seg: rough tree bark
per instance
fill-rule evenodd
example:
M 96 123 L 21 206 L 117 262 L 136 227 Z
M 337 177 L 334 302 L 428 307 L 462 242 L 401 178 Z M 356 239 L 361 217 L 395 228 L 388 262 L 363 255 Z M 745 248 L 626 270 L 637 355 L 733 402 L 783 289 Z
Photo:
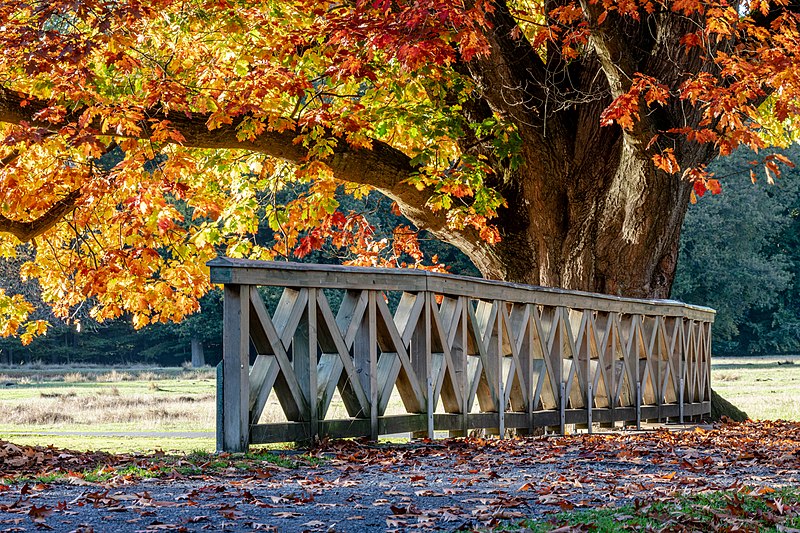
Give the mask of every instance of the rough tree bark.
M 656 169 L 652 157 L 659 146 L 650 146 L 652 138 L 672 128 L 697 126 L 700 119 L 697 110 L 665 107 L 642 117 L 631 132 L 600 124 L 601 113 L 613 99 L 627 91 L 636 72 L 655 75 L 676 87 L 689 76 L 716 68 L 697 54 L 688 54 L 678 48 L 681 36 L 688 32 L 693 21 L 664 12 L 640 23 L 618 21 L 600 26 L 594 24 L 601 8 L 586 1 L 582 4 L 592 31 L 591 51 L 579 61 L 565 62 L 558 46 L 552 46 L 545 61 L 531 51 L 531 45 L 513 33 L 517 23 L 503 2 L 498 2 L 492 44 L 492 54 L 463 67 L 482 89 L 468 110 L 475 120 L 494 112 L 515 123 L 523 141 L 524 164 L 515 171 L 504 167 L 504 161 L 495 161 L 496 186 L 504 192 L 509 205 L 501 211 L 498 222 L 504 241 L 493 247 L 478 245 L 476 250 L 452 238 L 473 260 L 486 277 L 627 296 L 668 298 L 676 267 L 680 231 L 693 185 L 681 176 Z M 678 137 L 666 137 L 682 168 L 709 163 L 716 154 L 712 147 L 696 145 Z M 470 139 L 465 139 L 464 150 L 482 150 Z

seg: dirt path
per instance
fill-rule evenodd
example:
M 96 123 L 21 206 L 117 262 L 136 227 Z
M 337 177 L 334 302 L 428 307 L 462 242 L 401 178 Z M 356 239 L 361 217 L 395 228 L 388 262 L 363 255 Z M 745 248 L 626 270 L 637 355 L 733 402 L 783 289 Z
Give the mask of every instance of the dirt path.
M 646 501 L 702 491 L 742 489 L 758 494 L 784 486 L 800 486 L 800 423 L 747 423 L 705 430 L 504 440 L 446 440 L 425 444 L 373 446 L 351 442 L 332 443 L 313 453 L 322 460 L 316 465 L 305 461 L 296 468 L 284 468 L 256 459 L 241 463 L 229 457 L 230 466 L 212 474 L 180 475 L 181 461 L 175 461 L 173 470 L 160 479 L 143 480 L 120 474 L 103 484 L 92 484 L 74 476 L 57 483 L 15 483 L 0 486 L 0 532 L 46 530 L 86 532 L 203 531 L 331 531 L 354 532 L 427 529 L 472 530 L 576 508 L 615 506 L 636 500 Z M 7 452 L 0 479 L 15 467 L 23 471 L 33 466 L 22 462 L 22 456 Z M 78 456 L 55 453 L 39 461 L 42 466 L 73 460 Z M 78 457 L 87 464 L 99 458 Z

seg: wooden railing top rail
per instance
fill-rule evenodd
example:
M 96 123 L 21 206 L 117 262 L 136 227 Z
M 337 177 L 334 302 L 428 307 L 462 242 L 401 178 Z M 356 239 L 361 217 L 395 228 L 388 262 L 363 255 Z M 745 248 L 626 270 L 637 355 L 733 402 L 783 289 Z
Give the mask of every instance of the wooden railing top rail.
M 344 289 L 366 289 L 415 292 L 427 291 L 445 295 L 466 296 L 483 300 L 498 300 L 622 313 L 685 317 L 706 322 L 714 322 L 715 311 L 711 308 L 687 304 L 671 300 L 655 300 L 626 298 L 602 294 L 526 285 L 410 269 L 394 269 L 248 260 L 220 257 L 209 262 L 212 284 L 227 284 L 257 285 L 304 288 Z

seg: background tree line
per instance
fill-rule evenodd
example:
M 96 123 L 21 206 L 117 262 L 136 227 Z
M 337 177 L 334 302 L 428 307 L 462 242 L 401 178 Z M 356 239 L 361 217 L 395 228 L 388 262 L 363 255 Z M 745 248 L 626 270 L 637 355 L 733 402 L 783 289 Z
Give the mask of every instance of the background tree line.
M 683 226 L 679 263 L 672 294 L 674 299 L 715 308 L 718 312 L 714 330 L 714 353 L 734 355 L 800 353 L 800 171 L 792 169 L 773 185 L 763 175 L 754 183 L 739 174 L 749 174 L 751 161 L 762 157 L 741 149 L 729 157 L 717 159 L 709 169 L 722 179 L 724 193 L 717 195 L 706 194 L 690 207 Z M 215 364 L 221 357 L 222 291 L 214 290 L 202 299 L 202 311 L 177 324 L 156 324 L 137 331 L 125 320 L 98 323 L 85 316 L 77 316 L 72 324 L 57 323 L 46 336 L 35 339 L 30 346 L 22 346 L 17 338 L 0 339 L 0 363 L 41 361 L 48 363 L 145 363 L 175 365 L 190 360 L 192 338 L 202 343 L 207 364 Z M 409 222 L 391 211 L 389 201 L 374 192 L 360 201 L 343 194 L 340 199 L 342 211 L 362 212 L 380 233 L 390 233 L 393 228 Z M 436 254 L 452 273 L 476 276 L 479 272 L 462 253 L 422 232 L 420 247 L 429 256 Z M 344 259 L 334 249 L 324 249 L 310 254 L 301 261 L 334 264 Z M 1 281 L 10 292 L 36 293 L 36 286 L 7 286 L 16 277 L 5 271 Z M 800 163 L 800 149 L 794 147 L 788 153 L 791 159 Z M 18 264 L 6 261 L 0 268 L 12 271 Z M 273 291 L 268 300 L 277 301 L 278 291 Z
M 728 157 L 717 159 L 711 169 L 722 178 L 724 193 L 714 196 L 706 195 L 688 210 L 682 233 L 680 255 L 672 297 L 683 301 L 710 306 L 718 311 L 714 327 L 714 354 L 759 354 L 800 353 L 800 172 L 793 168 L 772 186 L 762 173 L 754 185 L 738 174 L 749 173 L 749 161 L 762 158 L 748 151 L 739 151 Z M 793 147 L 786 154 L 800 165 L 800 149 Z

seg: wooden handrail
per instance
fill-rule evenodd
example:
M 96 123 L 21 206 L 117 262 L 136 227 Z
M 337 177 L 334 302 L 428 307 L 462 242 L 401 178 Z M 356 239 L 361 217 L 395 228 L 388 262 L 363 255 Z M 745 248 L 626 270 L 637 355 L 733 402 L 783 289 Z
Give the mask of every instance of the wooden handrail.
M 208 262 L 212 284 L 238 284 L 302 288 L 355 289 L 369 289 L 389 291 L 428 291 L 445 295 L 460 295 L 489 300 L 500 299 L 508 301 L 546 305 L 559 305 L 608 312 L 657 314 L 667 316 L 684 316 L 697 320 L 713 322 L 716 311 L 712 308 L 670 300 L 628 298 L 604 294 L 528 285 L 456 275 L 436 273 L 417 269 L 396 269 L 252 260 L 221 257 Z

